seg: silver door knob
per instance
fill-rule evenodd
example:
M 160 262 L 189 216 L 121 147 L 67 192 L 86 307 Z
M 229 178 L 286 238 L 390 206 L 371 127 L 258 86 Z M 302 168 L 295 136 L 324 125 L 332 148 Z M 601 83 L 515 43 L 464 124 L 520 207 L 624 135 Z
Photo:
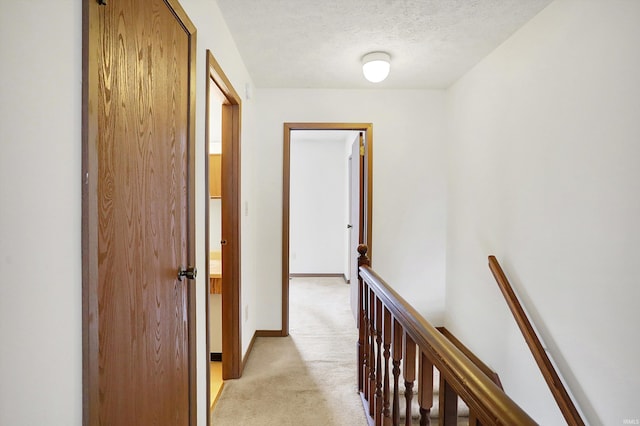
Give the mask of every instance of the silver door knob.
M 186 268 L 181 265 L 179 267 L 177 276 L 179 281 L 182 281 L 183 277 L 185 277 L 192 280 L 196 278 L 197 274 L 197 268 L 191 266 L 187 268 Z

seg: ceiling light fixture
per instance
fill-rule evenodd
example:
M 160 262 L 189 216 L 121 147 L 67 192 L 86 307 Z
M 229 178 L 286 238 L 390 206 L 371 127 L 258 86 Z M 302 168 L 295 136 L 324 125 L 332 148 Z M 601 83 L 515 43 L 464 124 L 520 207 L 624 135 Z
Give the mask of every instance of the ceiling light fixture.
M 362 57 L 362 62 L 363 74 L 368 81 L 375 83 L 381 82 L 388 76 L 390 68 L 390 54 L 383 52 L 371 52 Z

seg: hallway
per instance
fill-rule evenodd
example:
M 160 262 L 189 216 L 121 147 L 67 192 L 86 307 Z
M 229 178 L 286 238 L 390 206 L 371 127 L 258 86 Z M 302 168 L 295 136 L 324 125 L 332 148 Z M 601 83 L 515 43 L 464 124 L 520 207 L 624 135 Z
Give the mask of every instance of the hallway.
M 266 425 L 367 425 L 356 382 L 356 350 L 357 332 L 349 304 L 349 287 L 341 278 L 295 278 L 290 281 L 290 313 L 291 323 L 290 336 L 285 338 L 257 338 L 241 379 L 227 381 L 212 415 L 212 424 L 216 426 Z

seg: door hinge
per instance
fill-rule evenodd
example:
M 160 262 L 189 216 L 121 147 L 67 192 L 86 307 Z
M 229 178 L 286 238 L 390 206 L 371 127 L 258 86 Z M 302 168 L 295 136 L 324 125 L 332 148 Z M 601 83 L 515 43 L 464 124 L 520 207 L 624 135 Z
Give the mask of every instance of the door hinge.
M 107 5 L 107 0 L 97 0 L 97 3 L 100 5 Z

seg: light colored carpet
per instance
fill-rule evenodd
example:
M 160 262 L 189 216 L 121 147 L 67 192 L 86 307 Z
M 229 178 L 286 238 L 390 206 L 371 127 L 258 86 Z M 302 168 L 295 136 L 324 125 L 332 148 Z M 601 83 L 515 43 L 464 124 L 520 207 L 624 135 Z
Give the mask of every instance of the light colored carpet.
M 349 286 L 340 278 L 296 278 L 290 281 L 290 336 L 285 338 L 257 338 L 242 377 L 237 380 L 226 381 L 223 391 L 212 414 L 212 425 L 217 426 L 340 426 L 347 425 L 352 426 L 367 425 L 361 401 L 357 391 L 356 356 L 357 331 L 349 303 Z

